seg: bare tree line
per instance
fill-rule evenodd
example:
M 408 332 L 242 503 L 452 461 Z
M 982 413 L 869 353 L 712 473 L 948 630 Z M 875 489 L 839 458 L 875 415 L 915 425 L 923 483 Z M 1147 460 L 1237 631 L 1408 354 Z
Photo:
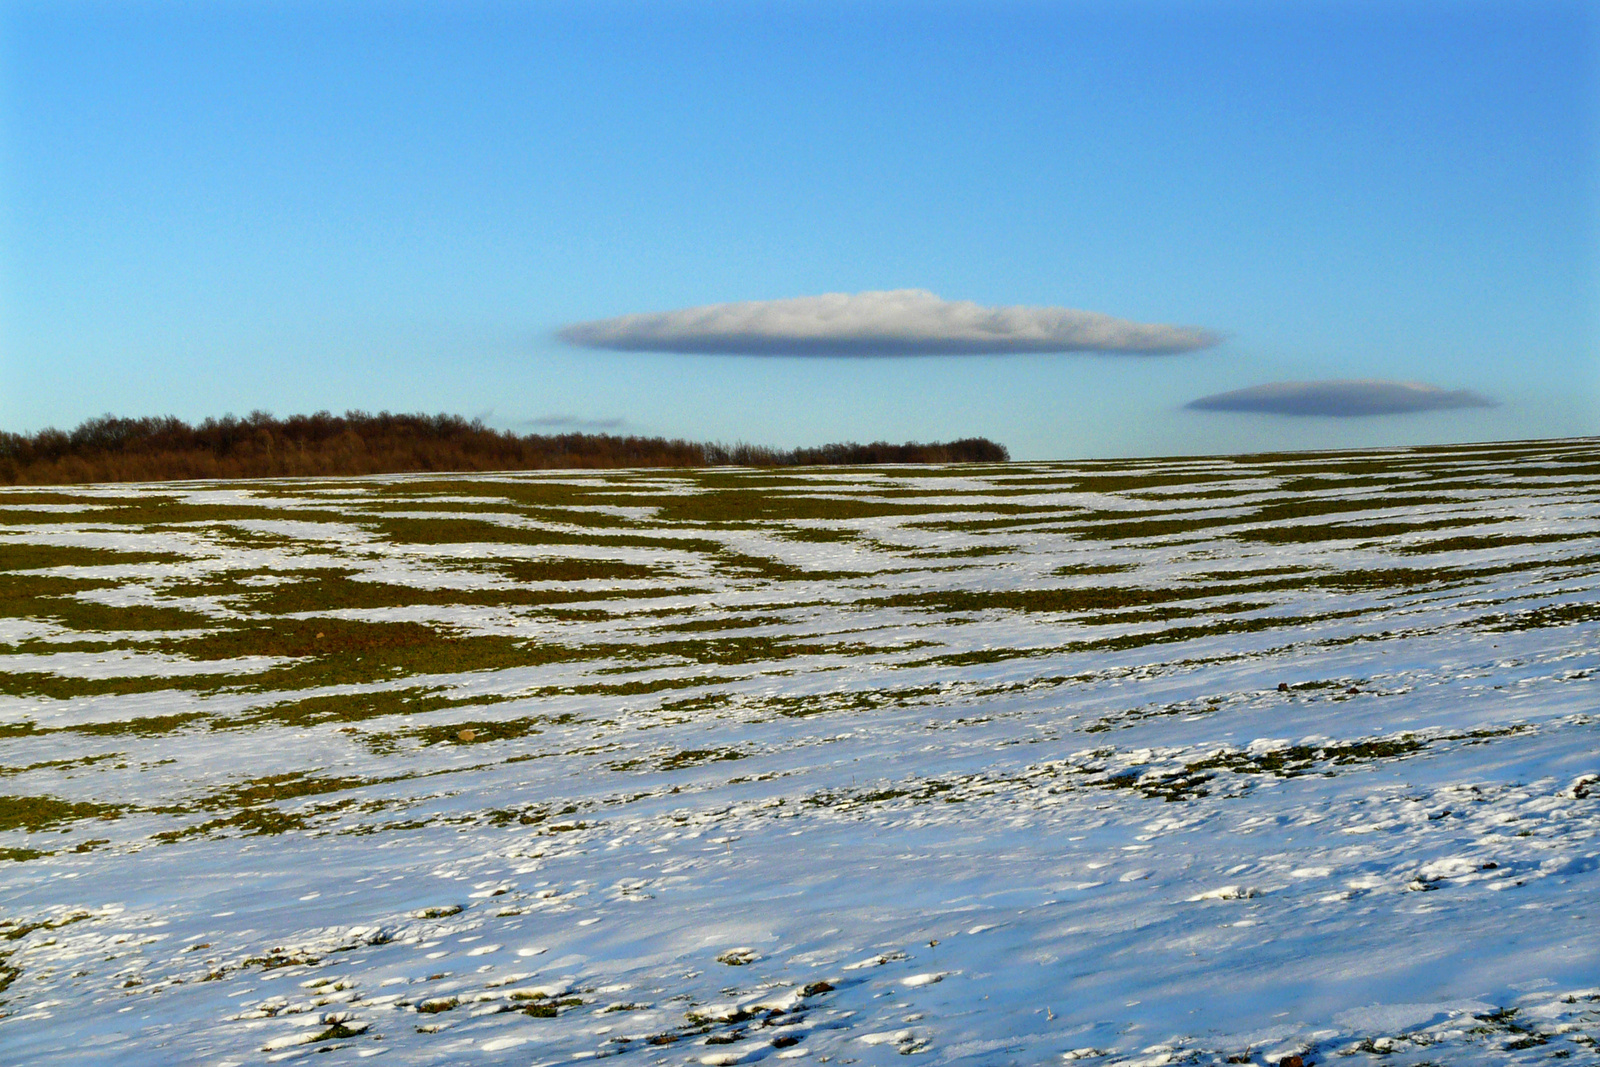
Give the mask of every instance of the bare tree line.
M 790 450 L 747 444 L 698 443 L 682 439 L 581 433 L 520 435 L 457 416 L 350 411 L 339 417 L 327 411 L 279 419 L 259 410 L 242 419 L 231 415 L 193 425 L 174 417 L 124 418 L 108 415 L 88 420 L 71 431 L 46 429 L 32 435 L 0 432 L 0 484 L 75 484 L 105 482 L 577 468 L 840 465 L 906 463 L 1002 462 L 1010 458 L 1006 447 L 979 437 L 940 443 L 840 443 Z

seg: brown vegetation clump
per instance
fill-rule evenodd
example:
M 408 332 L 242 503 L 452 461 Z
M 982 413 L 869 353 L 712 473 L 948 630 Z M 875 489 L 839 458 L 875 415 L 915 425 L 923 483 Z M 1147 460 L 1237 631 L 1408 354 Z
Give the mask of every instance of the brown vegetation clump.
M 242 419 L 231 416 L 191 425 L 174 417 L 122 418 L 109 415 L 87 421 L 70 432 L 48 429 L 29 435 L 0 432 L 0 484 L 52 484 L 400 473 L 587 468 L 832 465 L 837 464 L 1002 462 L 1010 458 L 1005 447 L 979 437 L 931 444 L 844 443 L 791 451 L 748 445 L 703 444 L 685 440 L 602 434 L 519 435 L 456 416 L 351 412 L 339 417 L 327 412 L 279 419 L 259 410 Z

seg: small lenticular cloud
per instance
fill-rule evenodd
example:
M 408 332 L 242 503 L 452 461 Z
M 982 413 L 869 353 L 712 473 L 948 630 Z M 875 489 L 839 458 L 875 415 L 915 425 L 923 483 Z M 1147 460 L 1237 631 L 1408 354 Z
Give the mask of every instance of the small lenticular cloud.
M 1198 410 L 1260 413 L 1296 416 L 1357 417 L 1497 406 L 1497 401 L 1468 390 L 1445 390 L 1428 384 L 1379 380 L 1331 380 L 1308 382 L 1275 382 L 1208 396 L 1192 401 L 1184 406 Z
M 1093 312 L 1056 307 L 986 307 L 970 301 L 950 301 L 924 290 L 898 290 L 721 304 L 578 323 L 559 330 L 558 337 L 574 345 L 591 348 L 682 353 L 809 356 L 884 356 L 1083 352 L 1146 354 L 1176 353 L 1211 347 L 1222 338 L 1204 329 L 1132 322 Z

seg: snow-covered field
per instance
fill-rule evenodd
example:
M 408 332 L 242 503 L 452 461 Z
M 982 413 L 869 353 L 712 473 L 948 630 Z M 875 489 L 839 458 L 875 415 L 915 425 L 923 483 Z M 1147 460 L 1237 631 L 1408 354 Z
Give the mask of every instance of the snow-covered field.
M 0 503 L 0 1063 L 557 1064 L 610 1055 L 641 1064 L 782 1062 L 976 1064 L 1367 1063 L 1600 1064 L 1600 446 L 1591 440 L 1425 450 L 990 467 L 600 472 L 1 490 Z

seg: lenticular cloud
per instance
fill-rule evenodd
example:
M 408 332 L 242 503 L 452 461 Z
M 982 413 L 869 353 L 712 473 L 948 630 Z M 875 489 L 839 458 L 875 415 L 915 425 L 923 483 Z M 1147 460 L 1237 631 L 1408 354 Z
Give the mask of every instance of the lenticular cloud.
M 986 307 L 970 301 L 950 301 L 924 290 L 898 290 L 721 304 L 578 323 L 560 330 L 558 337 L 577 346 L 618 350 L 713 354 L 851 356 L 1083 352 L 1154 354 L 1184 352 L 1213 346 L 1222 338 L 1203 329 L 1132 322 L 1093 312 L 1056 307 Z
M 1446 390 L 1428 384 L 1379 380 L 1331 380 L 1308 382 L 1275 382 L 1208 396 L 1190 402 L 1186 407 L 1198 410 L 1263 413 L 1298 416 L 1358 417 L 1465 408 L 1496 406 L 1497 401 L 1468 390 Z

